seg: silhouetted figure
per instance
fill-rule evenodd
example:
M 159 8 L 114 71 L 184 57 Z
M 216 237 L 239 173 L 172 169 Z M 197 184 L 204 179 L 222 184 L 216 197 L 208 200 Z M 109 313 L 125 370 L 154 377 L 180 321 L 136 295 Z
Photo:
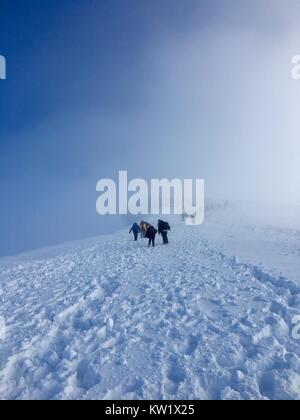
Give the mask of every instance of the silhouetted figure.
M 129 230 L 129 234 L 133 233 L 134 237 L 134 240 L 137 241 L 138 237 L 138 235 L 141 231 L 139 225 L 136 223 L 134 223 L 130 231 Z
M 169 244 L 168 233 L 171 229 L 169 223 L 165 222 L 161 220 L 159 220 L 158 223 L 158 232 L 161 236 L 162 234 L 163 242 L 165 245 Z
M 146 235 L 146 239 L 147 238 L 149 239 L 149 243 L 148 247 L 150 247 L 152 243 L 153 248 L 154 246 L 155 248 L 155 240 L 157 232 L 157 230 L 152 226 L 150 226 L 147 231 Z

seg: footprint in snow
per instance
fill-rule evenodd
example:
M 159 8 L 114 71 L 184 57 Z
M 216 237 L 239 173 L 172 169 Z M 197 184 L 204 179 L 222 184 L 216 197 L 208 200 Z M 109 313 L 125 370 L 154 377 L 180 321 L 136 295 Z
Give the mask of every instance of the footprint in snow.
M 184 381 L 186 377 L 186 374 L 184 369 L 181 365 L 179 361 L 175 356 L 171 356 L 167 362 L 165 374 L 168 380 L 177 384 L 178 384 Z
M 188 356 L 192 355 L 195 351 L 198 345 L 199 340 L 198 337 L 191 335 L 190 335 L 186 337 L 184 341 L 179 347 L 179 352 L 184 355 L 188 355 Z
M 87 390 L 89 390 L 100 382 L 100 377 L 95 370 L 93 366 L 88 360 L 84 359 L 80 361 L 77 367 L 76 373 L 76 377 L 78 386 Z

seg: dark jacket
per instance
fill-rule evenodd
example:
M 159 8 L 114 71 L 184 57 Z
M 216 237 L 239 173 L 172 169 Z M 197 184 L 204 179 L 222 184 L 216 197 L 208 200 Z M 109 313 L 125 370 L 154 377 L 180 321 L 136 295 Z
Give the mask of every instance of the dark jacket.
M 134 223 L 129 233 L 130 233 L 134 232 L 132 233 L 136 234 L 140 233 L 140 228 L 138 224 L 136 223 Z
M 165 222 L 161 220 L 159 220 L 158 225 L 158 233 L 160 234 L 165 231 L 170 231 L 171 229 L 169 223 Z
M 157 234 L 157 230 L 152 226 L 150 226 L 147 231 L 146 236 L 146 238 L 150 239 L 155 238 L 156 234 Z

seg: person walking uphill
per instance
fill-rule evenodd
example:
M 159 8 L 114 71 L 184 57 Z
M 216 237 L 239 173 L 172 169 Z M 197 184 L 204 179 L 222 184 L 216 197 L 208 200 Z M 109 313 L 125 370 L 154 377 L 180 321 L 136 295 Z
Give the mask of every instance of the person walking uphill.
M 154 246 L 155 248 L 155 240 L 157 232 L 157 230 L 152 226 L 150 226 L 147 231 L 146 235 L 146 239 L 147 238 L 149 239 L 149 243 L 148 247 L 150 247 L 152 243 L 153 248 Z
M 163 242 L 165 245 L 169 244 L 168 233 L 171 229 L 169 223 L 165 222 L 161 220 L 159 220 L 158 223 L 158 232 L 161 236 L 162 234 Z
M 136 223 L 135 222 L 129 232 L 129 234 L 133 233 L 134 237 L 134 241 L 137 241 L 138 239 L 138 235 L 140 232 L 141 231 L 139 225 Z

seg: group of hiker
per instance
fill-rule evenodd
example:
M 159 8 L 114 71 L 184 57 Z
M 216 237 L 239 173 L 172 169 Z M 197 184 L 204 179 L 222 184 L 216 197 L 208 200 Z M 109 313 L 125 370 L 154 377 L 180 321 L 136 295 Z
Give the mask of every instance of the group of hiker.
M 134 239 L 136 242 L 140 233 L 142 238 L 148 238 L 149 242 L 148 246 L 155 246 L 155 241 L 157 233 L 162 236 L 163 242 L 166 246 L 169 242 L 168 233 L 171 229 L 169 223 L 162 220 L 158 220 L 158 224 L 157 229 L 149 223 L 142 221 L 139 225 L 135 222 L 129 232 L 129 234 L 133 233 Z

